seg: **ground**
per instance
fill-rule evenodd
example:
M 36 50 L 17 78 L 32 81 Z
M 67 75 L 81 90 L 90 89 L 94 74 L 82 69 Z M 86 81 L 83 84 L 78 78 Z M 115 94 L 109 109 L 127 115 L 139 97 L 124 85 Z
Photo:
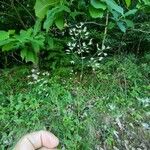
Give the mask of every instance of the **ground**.
M 148 63 L 150 59 L 148 54 L 137 59 L 134 55 L 116 56 L 109 58 L 101 64 L 100 69 L 92 72 L 85 71 L 82 80 L 80 79 L 78 74 L 70 68 L 59 68 L 53 71 L 46 71 L 41 68 L 40 71 L 33 70 L 31 66 L 22 66 L 4 69 L 0 71 L 0 134 L 0 149 L 2 150 L 11 149 L 21 136 L 28 132 L 43 129 L 53 132 L 60 140 L 59 149 L 74 150 L 138 150 L 146 150 L 150 149 L 150 126 L 149 122 L 150 116 L 149 108 L 150 100 L 150 87 L 149 82 L 150 68 Z

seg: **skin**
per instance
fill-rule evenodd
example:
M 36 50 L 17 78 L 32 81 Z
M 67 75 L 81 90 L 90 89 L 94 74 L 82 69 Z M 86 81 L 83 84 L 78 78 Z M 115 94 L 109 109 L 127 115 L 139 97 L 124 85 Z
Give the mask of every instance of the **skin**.
M 53 134 L 47 131 L 38 131 L 36 132 L 35 132 L 28 134 L 21 138 L 17 144 L 16 145 L 14 149 L 15 150 L 56 150 L 57 145 L 58 147 L 59 142 L 58 138 Z

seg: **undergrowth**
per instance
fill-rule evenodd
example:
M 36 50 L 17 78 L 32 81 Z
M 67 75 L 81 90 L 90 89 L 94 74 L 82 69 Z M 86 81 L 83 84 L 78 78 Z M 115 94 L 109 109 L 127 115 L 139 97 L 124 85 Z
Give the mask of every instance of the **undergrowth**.
M 148 62 L 150 58 L 148 54 L 142 58 L 137 60 L 134 55 L 122 56 L 115 56 L 101 63 L 100 69 L 89 74 L 85 73 L 81 82 L 79 79 L 78 73 L 71 69 L 58 69 L 53 72 L 48 72 L 41 69 L 40 71 L 25 66 L 9 69 L 1 70 L 0 75 L 0 134 L 0 150 L 12 149 L 14 145 L 20 137 L 28 132 L 43 129 L 53 132 L 60 140 L 59 149 L 74 150 L 101 150 L 106 149 L 111 150 L 144 149 L 150 149 L 149 141 L 150 139 L 149 128 L 150 130 L 149 117 L 150 113 L 149 111 L 150 97 L 149 92 L 150 88 L 149 81 L 150 70 Z

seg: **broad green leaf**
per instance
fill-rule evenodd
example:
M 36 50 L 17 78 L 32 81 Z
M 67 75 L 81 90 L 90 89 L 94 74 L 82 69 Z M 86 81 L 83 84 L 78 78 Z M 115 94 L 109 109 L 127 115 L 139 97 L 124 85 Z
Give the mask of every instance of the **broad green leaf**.
M 45 20 L 44 25 L 44 29 L 46 29 L 47 33 L 49 29 L 53 24 L 53 23 L 56 19 L 58 14 L 61 13 L 63 13 L 65 10 L 65 12 L 69 12 L 70 13 L 71 12 L 69 8 L 63 5 L 60 5 L 56 7 L 51 9 L 51 10 L 48 11 L 46 20 Z
M 55 23 L 58 29 L 62 30 L 64 27 L 64 18 L 62 13 L 58 15 L 55 21 Z
M 29 50 L 26 48 L 25 48 L 21 50 L 21 55 L 22 59 L 26 61 L 26 62 L 30 62 L 30 61 L 34 63 L 36 63 L 37 59 L 37 57 L 34 52 Z
M 48 51 L 50 49 L 54 49 L 54 39 L 51 37 L 49 36 L 45 39 L 47 39 L 48 47 Z
M 106 8 L 106 4 L 103 2 L 99 0 L 91 0 L 91 5 L 95 8 L 105 10 Z
M 133 10 L 128 10 L 130 11 L 126 12 L 124 16 L 126 16 L 126 17 L 130 15 L 134 15 L 137 11 L 137 9 L 131 9 Z
M 121 31 L 125 33 L 126 31 L 126 27 L 124 23 L 125 22 L 120 21 L 118 22 L 117 23 L 117 24 Z
M 94 8 L 95 7 L 91 6 L 89 8 L 89 12 L 91 16 L 91 17 L 96 18 L 102 18 L 103 16 L 103 10 Z
M 9 32 L 4 31 L 0 31 L 0 41 L 2 41 L 8 39 L 9 39 Z
M 110 21 L 108 25 L 108 29 L 110 29 L 110 30 L 114 28 L 115 27 L 115 23 L 111 22 Z
M 15 34 L 15 30 L 8 30 L 9 35 L 14 35 Z
M 6 44 L 2 47 L 2 51 L 9 51 L 15 48 L 16 44 L 15 46 L 16 43 L 15 42 L 11 42 L 7 44 Z
M 122 7 L 117 4 L 114 0 L 105 0 L 107 4 L 111 9 L 116 11 L 123 15 L 124 11 Z
M 0 46 L 3 46 L 8 44 L 12 42 L 16 42 L 16 39 L 10 38 L 9 39 L 1 41 L 0 42 Z
M 34 26 L 34 31 L 33 29 L 34 36 L 41 31 L 42 20 L 41 19 L 37 19 Z
M 35 6 L 34 7 L 36 16 L 42 19 L 44 18 L 46 14 L 50 7 L 55 5 L 61 1 L 59 0 L 36 0 Z
M 125 0 L 127 6 L 128 8 L 131 4 L 131 0 Z
M 134 24 L 132 20 L 125 19 L 124 22 L 126 23 L 127 27 L 129 27 L 133 28 L 134 26 Z

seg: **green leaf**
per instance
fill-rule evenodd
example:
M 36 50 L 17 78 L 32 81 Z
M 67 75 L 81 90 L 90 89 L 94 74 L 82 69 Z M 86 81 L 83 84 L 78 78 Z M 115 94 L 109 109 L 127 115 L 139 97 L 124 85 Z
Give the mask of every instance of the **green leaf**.
M 89 7 L 89 12 L 91 16 L 91 17 L 96 18 L 102 18 L 103 16 L 103 11 L 101 9 L 97 9 L 92 6 Z
M 99 0 L 91 0 L 91 5 L 95 8 L 105 10 L 106 8 L 106 4 L 103 2 Z
M 23 48 L 21 51 L 21 55 L 22 59 L 26 61 L 26 62 L 30 62 L 31 60 L 31 62 L 36 63 L 37 59 L 36 56 L 34 52 L 27 49 L 28 48 Z
M 35 6 L 34 7 L 36 16 L 42 19 L 44 18 L 46 14 L 50 7 L 55 5 L 59 3 L 61 1 L 59 0 L 36 0 Z
M 49 36 L 45 39 L 47 39 L 48 49 L 48 50 L 53 49 L 54 49 L 54 39 L 51 37 Z
M 41 19 L 37 19 L 35 25 L 34 24 L 34 28 L 33 32 L 34 36 L 41 31 L 42 20 Z
M 125 33 L 126 31 L 126 27 L 124 23 L 125 22 L 120 21 L 118 22 L 117 23 L 117 24 L 121 31 Z
M 110 30 L 114 28 L 115 27 L 115 23 L 111 22 L 110 21 L 108 25 L 108 29 L 110 29 Z
M 45 20 L 44 25 L 44 29 L 46 29 L 47 33 L 49 29 L 53 24 L 53 23 L 56 19 L 58 14 L 65 12 L 63 11 L 70 13 L 71 12 L 69 8 L 63 5 L 60 5 L 56 7 L 51 9 L 51 10 L 48 11 L 46 20 Z
M 55 21 L 55 23 L 58 29 L 62 30 L 64 27 L 64 18 L 62 13 L 58 15 Z
M 70 12 L 70 16 L 75 20 L 75 17 L 82 14 L 83 15 L 85 13 L 81 12 L 73 11 L 75 12 Z
M 15 42 L 11 42 L 7 44 L 6 44 L 2 47 L 2 51 L 9 51 L 15 48 L 16 44 Z
M 131 0 L 125 0 L 127 6 L 128 8 L 131 4 Z
M 126 23 L 127 27 L 129 27 L 133 28 L 134 26 L 134 24 L 132 20 L 125 19 L 124 22 Z
M 127 17 L 127 16 L 134 15 L 137 11 L 137 9 L 131 9 L 133 10 L 128 10 L 130 11 L 126 12 L 124 16 Z
M 8 39 L 9 39 L 9 32 L 4 31 L 0 31 L 0 41 L 2 41 Z
M 114 0 L 105 0 L 107 4 L 111 9 L 116 11 L 123 15 L 124 11 L 122 7 L 117 4 Z
M 15 34 L 15 30 L 8 30 L 9 35 L 14 35 Z

